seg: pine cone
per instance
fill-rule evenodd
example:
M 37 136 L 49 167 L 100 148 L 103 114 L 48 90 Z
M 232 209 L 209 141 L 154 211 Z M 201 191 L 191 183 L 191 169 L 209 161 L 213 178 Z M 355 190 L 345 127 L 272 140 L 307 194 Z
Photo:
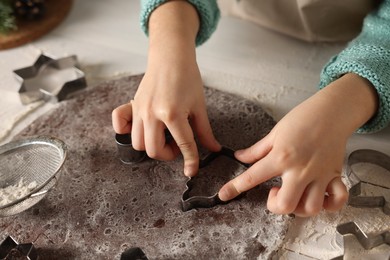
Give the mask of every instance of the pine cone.
M 39 19 L 43 16 L 45 11 L 45 7 L 44 0 L 14 0 L 12 5 L 14 10 L 15 17 L 31 20 Z

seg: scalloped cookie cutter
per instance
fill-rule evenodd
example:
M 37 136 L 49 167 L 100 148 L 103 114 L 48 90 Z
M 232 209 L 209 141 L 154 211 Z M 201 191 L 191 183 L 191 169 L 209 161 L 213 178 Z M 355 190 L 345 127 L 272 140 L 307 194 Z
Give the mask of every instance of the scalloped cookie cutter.
M 19 91 L 18 90 L 22 104 L 27 104 L 41 100 L 50 100 L 61 101 L 67 98 L 68 95 L 87 86 L 84 72 L 78 68 L 78 64 L 77 57 L 74 55 L 58 59 L 42 54 L 37 59 L 32 66 L 22 68 L 13 71 L 17 79 L 21 85 Z M 70 78 L 60 79 L 63 83 L 59 85 L 53 84 L 42 84 L 33 80 L 36 79 L 48 80 L 49 76 L 44 73 L 50 70 L 57 72 L 58 73 L 66 69 L 71 69 L 73 73 L 67 73 L 66 77 L 72 76 Z
M 348 205 L 355 207 L 364 208 L 376 208 L 380 206 L 385 214 L 390 215 L 390 202 L 386 200 L 384 196 L 361 196 L 361 184 L 366 182 L 362 182 L 353 171 L 351 166 L 357 163 L 371 163 L 380 166 L 389 171 L 390 171 L 390 157 L 383 153 L 373 150 L 367 149 L 355 150 L 357 151 L 352 152 L 348 158 L 347 169 L 348 170 L 347 174 L 352 184 L 352 185 L 349 191 L 349 195 Z
M 183 192 L 181 201 L 182 203 L 182 210 L 187 211 L 196 208 L 209 208 L 214 206 L 228 203 L 228 202 L 221 201 L 217 193 L 211 196 L 190 196 L 190 193 L 194 185 L 194 179 L 197 177 L 193 177 L 188 179 L 186 183 L 186 190 Z M 224 156 L 235 161 L 247 168 L 251 165 L 240 162 L 240 161 L 235 158 L 234 153 L 232 149 L 226 147 L 222 147 L 222 149 L 218 152 L 213 152 L 209 154 L 203 159 L 200 161 L 199 168 L 205 167 L 218 157 L 220 156 Z M 241 196 L 235 197 L 237 198 Z

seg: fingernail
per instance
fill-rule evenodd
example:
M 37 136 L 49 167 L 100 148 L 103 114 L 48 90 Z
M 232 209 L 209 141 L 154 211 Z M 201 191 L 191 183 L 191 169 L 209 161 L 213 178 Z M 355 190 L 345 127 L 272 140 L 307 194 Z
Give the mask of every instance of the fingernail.
M 221 189 L 218 194 L 219 199 L 222 201 L 227 201 L 228 193 L 227 194 L 226 189 L 222 188 Z
M 244 152 L 244 150 L 239 150 L 235 151 L 235 156 L 241 156 Z
M 188 177 L 193 177 L 195 175 L 193 171 L 191 171 L 193 170 L 187 167 L 185 168 L 184 169 L 184 175 Z

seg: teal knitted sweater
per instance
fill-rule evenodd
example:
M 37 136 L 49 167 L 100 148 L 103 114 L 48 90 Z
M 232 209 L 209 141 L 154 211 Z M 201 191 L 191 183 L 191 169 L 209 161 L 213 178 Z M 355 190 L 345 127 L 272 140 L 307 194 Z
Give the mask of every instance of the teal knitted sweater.
M 352 41 L 348 45 L 342 52 L 332 58 L 322 70 L 319 87 L 323 88 L 346 73 L 355 73 L 370 81 L 376 89 L 379 97 L 379 108 L 375 116 L 368 122 L 357 130 L 358 133 L 367 133 L 376 132 L 388 126 L 390 122 L 390 0 L 384 0 L 379 7 L 365 18 L 361 33 Z M 220 15 L 216 0 L 187 0 L 196 7 L 200 17 L 200 28 L 196 40 L 197 45 L 204 43 L 211 35 L 215 31 Z M 141 12 L 140 16 L 142 28 L 147 35 L 148 32 L 147 24 L 149 16 L 153 10 L 167 0 L 141 0 Z

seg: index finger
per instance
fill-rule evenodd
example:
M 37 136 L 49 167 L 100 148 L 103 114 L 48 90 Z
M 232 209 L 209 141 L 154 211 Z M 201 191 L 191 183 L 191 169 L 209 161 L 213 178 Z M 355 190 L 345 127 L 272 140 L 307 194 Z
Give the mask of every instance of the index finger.
M 184 159 L 184 174 L 190 177 L 196 175 L 199 167 L 199 157 L 197 147 L 192 129 L 187 119 L 181 121 L 175 121 L 170 123 L 166 125 L 182 154 Z
M 259 184 L 264 182 L 273 177 L 278 175 L 278 172 L 274 165 L 269 158 L 270 157 L 266 157 L 253 165 L 240 175 L 226 183 L 220 190 L 218 194 L 219 198 L 223 201 L 227 201 L 232 199 L 236 197 L 243 192 L 244 192 L 253 188 Z
M 120 106 L 116 108 L 112 111 L 112 124 L 115 132 L 119 134 L 126 134 L 131 132 L 132 124 L 132 107 L 131 103 L 127 103 Z

